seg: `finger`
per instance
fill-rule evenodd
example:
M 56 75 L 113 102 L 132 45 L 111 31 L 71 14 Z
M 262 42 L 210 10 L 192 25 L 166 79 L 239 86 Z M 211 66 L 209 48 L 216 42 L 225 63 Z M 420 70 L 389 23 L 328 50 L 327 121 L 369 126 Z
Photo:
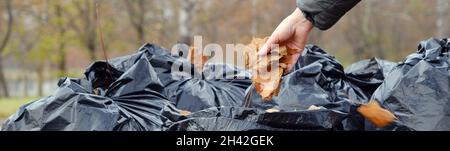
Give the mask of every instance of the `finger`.
M 287 67 L 288 72 L 291 72 L 295 64 L 288 64 Z
M 291 60 L 289 64 L 287 66 L 288 71 L 291 72 L 292 71 L 294 66 L 296 65 L 301 53 L 297 53 L 297 54 L 292 55 Z
M 296 52 L 301 54 L 302 53 L 304 48 L 305 48 L 305 44 L 300 42 L 294 42 L 296 41 L 289 43 L 286 44 L 288 48 L 295 49 L 296 49 Z
M 271 35 L 273 36 L 270 36 L 266 43 L 262 46 L 258 53 L 259 56 L 264 56 L 268 54 L 271 50 L 273 45 L 278 44 L 279 41 L 278 38 L 279 40 L 278 36 L 277 36 Z

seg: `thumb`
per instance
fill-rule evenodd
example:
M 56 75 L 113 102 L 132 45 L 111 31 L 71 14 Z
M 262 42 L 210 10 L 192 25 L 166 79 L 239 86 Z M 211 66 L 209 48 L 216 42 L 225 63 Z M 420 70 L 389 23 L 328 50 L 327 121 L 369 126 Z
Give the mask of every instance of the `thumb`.
M 278 36 L 270 36 L 266 43 L 264 44 L 258 52 L 259 57 L 260 56 L 264 56 L 268 54 L 271 50 L 273 45 L 278 44 L 278 38 L 275 38 Z

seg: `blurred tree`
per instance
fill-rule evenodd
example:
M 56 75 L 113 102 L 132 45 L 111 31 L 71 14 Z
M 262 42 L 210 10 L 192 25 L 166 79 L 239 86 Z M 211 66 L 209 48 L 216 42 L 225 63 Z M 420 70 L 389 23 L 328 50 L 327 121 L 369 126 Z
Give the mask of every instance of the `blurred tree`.
M 7 33 L 2 37 L 0 45 L 0 87 L 2 90 L 0 96 L 7 97 L 9 97 L 9 93 L 7 84 L 4 72 L 3 63 L 3 58 L 2 60 L 4 50 L 9 41 L 11 35 L 12 29 L 13 20 L 12 9 L 11 1 L 7 0 L 5 1 L 4 1 L 7 17 L 8 18 L 7 21 L 6 29 L 5 33 Z
M 181 6 L 180 5 L 179 16 L 179 22 L 178 24 L 179 28 L 179 32 L 180 38 L 179 42 L 182 43 L 189 45 L 191 45 L 191 42 L 193 26 L 191 21 L 193 17 L 195 11 L 197 7 L 196 6 L 197 0 L 183 0 L 179 2 Z
M 39 42 L 34 49 L 30 50 L 27 56 L 30 62 L 34 62 L 32 66 L 37 78 L 36 80 L 38 89 L 37 94 L 38 96 L 42 96 L 44 95 L 43 90 L 44 92 L 43 87 L 45 79 L 45 68 L 47 64 L 48 62 L 49 64 L 49 56 L 54 55 L 51 50 L 55 50 L 54 43 L 56 37 L 51 35 L 43 35 L 40 40 Z
M 56 57 L 57 67 L 57 75 L 58 77 L 63 76 L 67 73 L 66 64 L 66 45 L 68 40 L 67 35 L 68 30 L 67 21 L 64 15 L 66 12 L 61 3 L 63 1 L 56 1 L 58 2 L 54 2 L 53 6 L 54 8 L 54 12 L 52 12 L 56 15 L 54 16 L 52 21 L 56 21 L 55 22 L 57 33 L 57 40 L 56 40 L 58 44 L 57 49 L 58 57 Z
M 91 61 L 95 61 L 96 60 L 97 38 L 96 28 L 95 7 L 95 2 L 97 1 L 89 0 L 78 0 L 74 1 L 71 1 L 74 3 L 76 10 L 77 10 L 76 15 L 70 17 L 70 21 L 71 21 L 70 25 L 76 32 L 81 43 L 84 47 L 88 49 L 89 57 Z
M 347 27 L 345 30 L 345 34 L 343 34 L 348 43 L 353 44 L 351 52 L 355 55 L 356 59 L 367 59 L 371 57 L 376 55 L 381 58 L 385 57 L 383 53 L 380 49 L 380 45 L 382 38 L 382 26 L 375 17 L 376 15 L 374 9 L 378 3 L 373 0 L 368 0 L 363 2 L 361 7 L 353 8 L 354 13 L 349 14 L 349 19 L 347 23 Z
M 258 32 L 258 23 L 259 13 L 258 4 L 258 0 L 251 0 L 251 4 L 252 8 L 251 7 L 252 12 L 252 16 L 251 27 L 250 31 L 252 36 L 256 36 Z
M 146 34 L 145 27 L 148 23 L 146 17 L 147 13 L 149 9 L 145 7 L 150 6 L 149 1 L 143 0 L 137 0 L 131 1 L 127 0 L 123 2 L 125 3 L 127 9 L 128 17 L 132 26 L 136 31 L 139 43 L 144 43 L 145 41 L 145 36 Z
M 42 50 L 36 50 L 36 46 L 40 45 L 43 37 L 48 36 L 53 36 L 52 32 L 51 32 L 46 29 L 52 29 L 46 25 L 48 25 L 48 0 L 36 0 L 32 1 L 27 1 L 19 2 L 15 3 L 16 13 L 14 13 L 17 18 L 15 27 L 14 32 L 15 33 L 14 38 L 18 40 L 10 46 L 10 53 L 15 56 L 19 63 L 22 69 L 21 80 L 23 83 L 24 90 L 23 95 L 27 97 L 30 83 L 29 82 L 30 78 L 34 82 L 38 82 L 37 87 L 42 90 L 42 81 L 38 81 L 43 78 L 41 73 L 44 73 L 43 69 L 44 63 L 41 62 L 48 62 L 55 49 Z M 43 56 L 40 60 L 34 59 L 36 55 Z M 31 71 L 36 73 L 36 77 L 29 73 Z M 35 53 L 37 51 L 40 53 Z
M 449 10 L 449 5 L 448 0 L 437 0 L 436 7 L 437 21 L 436 19 L 437 36 L 443 36 L 441 37 L 449 36 L 448 29 L 449 28 L 448 26 L 449 22 L 448 21 L 449 13 L 448 8 Z
M 43 89 L 45 78 L 46 65 L 51 62 L 51 57 L 58 54 L 59 50 L 56 50 L 55 43 L 59 37 L 55 36 L 53 26 L 50 26 L 50 12 L 51 2 L 55 2 L 50 0 L 35 0 L 26 4 L 25 7 L 29 11 L 22 15 L 33 17 L 29 19 L 34 21 L 34 25 L 27 27 L 23 27 L 27 30 L 22 34 L 25 36 L 31 36 L 36 37 L 33 39 L 31 39 L 24 43 L 26 45 L 25 50 L 27 52 L 25 57 L 26 57 L 30 67 L 35 73 L 37 89 L 38 90 L 36 95 L 43 96 Z M 39 36 L 32 36 L 37 34 Z
M 190 44 L 194 35 L 203 35 L 203 44 L 214 43 L 222 45 L 226 44 L 249 43 L 252 37 L 262 37 L 270 35 L 277 25 L 296 8 L 294 0 L 213 0 L 63 0 L 5 0 L 0 2 L 0 95 L 5 95 L 5 90 L 11 95 L 16 95 L 16 84 L 11 82 L 23 83 L 24 90 L 32 89 L 35 83 L 41 83 L 37 79 L 45 79 L 48 73 L 55 73 L 59 76 L 65 76 L 67 72 L 80 73 L 75 76 L 81 76 L 84 69 L 100 54 L 98 50 L 98 38 L 95 15 L 95 2 L 102 5 L 101 17 L 105 43 L 105 48 L 112 56 L 119 56 L 131 53 L 146 41 L 167 47 L 179 42 Z M 315 30 L 310 36 L 310 42 L 319 45 L 337 56 L 342 62 L 349 63 L 374 56 L 397 61 L 402 59 L 408 54 L 415 50 L 418 41 L 436 36 L 448 36 L 450 31 L 447 26 L 449 18 L 448 7 L 448 0 L 365 0 L 360 3 L 332 28 L 326 31 Z M 226 56 L 228 61 L 233 60 L 232 56 Z M 29 91 L 24 91 L 23 95 L 28 95 Z M 6 86 L 7 81 L 10 87 Z

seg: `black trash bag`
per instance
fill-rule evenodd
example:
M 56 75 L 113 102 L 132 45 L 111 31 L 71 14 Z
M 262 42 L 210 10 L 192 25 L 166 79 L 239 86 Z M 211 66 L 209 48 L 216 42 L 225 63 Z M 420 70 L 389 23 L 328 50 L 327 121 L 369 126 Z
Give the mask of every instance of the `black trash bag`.
M 171 114 L 167 117 L 161 113 L 173 113 L 177 115 L 178 113 L 175 107 L 160 93 L 163 91 L 163 87 L 156 73 L 146 56 L 142 55 L 138 61 L 112 83 L 108 86 L 104 86 L 100 85 L 100 88 L 107 87 L 104 96 L 112 99 L 116 103 L 120 110 L 121 116 L 114 130 L 123 130 L 156 131 L 164 130 L 164 126 L 168 126 L 172 120 L 179 120 L 180 116 L 172 116 Z M 115 79 L 109 77 L 114 76 L 106 74 L 100 75 L 94 73 L 100 72 L 96 66 L 101 64 L 94 64 L 86 73 L 88 81 L 105 81 L 101 79 Z M 92 85 L 96 85 L 96 83 L 92 83 Z M 163 112 L 166 110 L 170 110 L 167 112 Z M 107 69 L 109 67 L 103 67 Z M 110 66 L 109 69 L 113 69 Z M 89 76 L 91 75 L 97 75 L 95 76 Z
M 212 107 L 229 106 L 240 106 L 245 96 L 245 91 L 251 84 L 250 74 L 243 69 L 227 64 L 206 64 L 203 71 L 197 71 L 192 64 L 182 57 L 170 54 L 166 49 L 154 45 L 148 44 L 141 47 L 140 51 L 149 58 L 150 63 L 154 67 L 161 82 L 164 87 L 163 93 L 169 100 L 175 104 L 178 109 L 194 112 Z M 125 66 L 129 63 L 121 63 L 121 60 L 130 60 L 127 58 L 132 58 L 135 56 L 130 56 L 123 59 L 112 61 L 116 66 Z
M 251 122 L 243 120 L 239 120 L 230 118 L 218 117 L 205 117 L 203 118 L 194 118 L 185 120 L 178 123 L 176 123 L 168 130 L 173 131 L 264 131 L 262 130 L 274 131 L 275 129 L 253 122 Z
M 116 122 L 119 118 L 119 109 L 113 102 L 111 99 L 91 94 L 81 83 L 88 82 L 82 79 L 69 79 L 67 78 L 60 86 L 58 90 L 52 96 L 41 99 L 25 105 L 21 106 L 18 111 L 6 120 L 2 127 L 2 131 L 54 131 L 58 130 L 73 131 L 79 130 L 98 131 L 105 131 L 112 130 Z
M 282 130 L 275 128 L 258 123 L 259 115 L 263 113 L 263 111 L 253 108 L 231 107 L 213 107 L 207 109 L 195 112 L 189 115 L 187 119 L 175 123 L 168 129 L 171 131 L 263 131 L 263 130 L 267 131 Z
M 385 78 L 388 74 L 397 64 L 397 63 L 376 58 L 371 58 L 373 59 L 368 59 L 359 61 L 350 65 L 350 66 L 345 69 L 346 75 L 349 81 L 354 84 L 361 88 L 364 92 L 366 96 L 370 97 L 373 93 L 383 82 Z
M 357 113 L 356 108 L 369 101 L 371 94 L 384 78 L 384 67 L 387 72 L 392 63 L 374 59 L 364 62 L 359 62 L 359 66 L 355 65 L 349 70 L 349 73 L 345 73 L 343 67 L 333 56 L 329 55 L 319 47 L 312 45 L 307 45 L 302 55 L 299 59 L 292 72 L 283 77 L 281 87 L 278 96 L 274 96 L 271 101 L 264 101 L 252 85 L 246 92 L 247 95 L 244 106 L 249 107 L 253 107 L 264 110 L 275 109 L 282 111 L 279 113 L 272 113 L 272 116 L 277 115 L 278 119 L 284 116 L 295 114 L 309 118 L 311 120 L 305 120 L 297 123 L 287 124 L 281 124 L 282 120 L 272 119 L 272 126 L 286 126 L 282 128 L 310 129 L 315 128 L 329 130 L 364 130 L 364 121 L 359 113 Z M 319 112 L 311 108 L 320 108 Z
M 250 86 L 252 82 L 250 78 L 251 76 L 250 72 L 242 68 L 232 65 L 228 64 L 214 63 L 209 63 L 205 65 L 205 66 L 202 73 L 205 80 L 212 81 L 218 81 L 233 85 L 234 86 L 241 88 L 245 90 L 246 89 Z
M 450 47 L 450 42 L 448 38 L 441 39 L 434 38 L 420 42 L 417 52 L 410 55 L 393 69 L 386 78 L 384 82 L 373 94 L 373 100 L 379 101 L 382 106 L 392 112 L 398 119 L 394 126 L 381 129 L 377 129 L 370 125 L 366 126 L 368 130 L 394 130 L 400 127 L 404 129 L 410 128 L 411 130 L 428 131 L 433 131 L 450 130 L 450 60 L 448 51 Z
M 104 62 L 95 62 L 86 72 L 86 79 L 71 79 L 67 78 L 59 83 L 59 89 L 51 96 L 23 106 L 13 115 L 7 120 L 3 126 L 2 130 L 56 130 L 75 131 L 79 130 L 88 131 L 114 131 L 133 130 L 158 131 L 164 130 L 175 121 L 182 120 L 183 116 L 179 114 L 179 111 L 163 96 L 160 93 L 163 87 L 157 77 L 157 75 L 146 56 L 142 56 L 133 63 L 128 69 L 123 68 L 123 72 Z
M 273 97 L 272 101 L 263 101 L 260 96 L 255 90 L 253 86 L 247 90 L 248 97 L 246 102 L 251 102 L 249 106 L 266 110 L 272 108 L 277 108 L 286 111 L 291 111 L 306 110 L 313 105 L 319 107 L 324 107 L 328 109 L 333 109 L 348 112 L 352 103 L 363 103 L 368 101 L 369 99 L 360 88 L 348 81 L 343 68 L 338 61 L 337 62 L 333 56 L 328 55 L 325 51 L 314 45 L 307 45 L 305 48 L 304 53 L 299 59 L 292 72 L 283 77 L 279 95 Z
M 203 73 L 199 72 L 184 58 L 170 54 L 167 50 L 155 45 L 147 44 L 140 48 L 138 53 L 112 59 L 108 62 L 95 62 L 85 73 L 87 79 L 78 79 L 74 81 L 82 81 L 83 84 L 69 81 L 60 82 L 60 88 L 54 95 L 31 104 L 34 108 L 30 109 L 25 106 L 15 116 L 21 116 L 31 111 L 47 108 L 47 104 L 63 102 L 75 106 L 62 111 L 54 104 L 43 116 L 51 115 L 56 118 L 68 121 L 76 121 L 58 125 L 42 123 L 47 119 L 41 116 L 20 121 L 17 117 L 7 122 L 5 127 L 20 127 L 11 130 L 126 130 L 164 130 L 165 126 L 171 125 L 171 122 L 183 119 L 177 108 L 194 111 L 216 106 L 237 106 L 242 104 L 245 89 L 251 84 L 248 72 L 244 70 L 230 65 L 220 64 L 207 64 Z M 117 117 L 114 124 L 100 126 L 108 128 L 99 128 L 84 124 L 90 122 L 78 122 L 70 117 L 59 117 L 60 115 L 75 112 L 78 108 L 79 98 L 85 95 L 89 96 L 85 102 L 94 101 L 108 101 L 108 108 L 101 106 L 98 112 Z M 25 124 L 20 125 L 16 123 L 32 121 L 41 122 L 41 124 L 30 128 Z M 78 111 L 77 119 L 93 111 Z M 187 68 L 178 72 L 172 71 L 174 66 L 178 69 Z M 109 108 L 117 108 L 115 113 Z M 97 115 L 102 118 L 107 115 Z M 80 89 L 71 90 L 75 87 Z
M 247 72 L 237 68 L 222 68 L 227 67 L 231 65 L 215 64 L 207 64 L 205 67 L 206 75 L 204 79 L 195 78 L 182 80 L 166 85 L 165 93 L 169 98 L 172 101 L 176 104 L 177 108 L 194 112 L 212 107 L 229 106 L 240 106 L 245 96 L 245 91 L 251 83 Z
M 341 125 L 342 120 L 347 116 L 346 114 L 338 111 L 321 109 L 322 110 L 306 111 L 285 112 L 271 113 L 267 113 L 264 111 L 254 108 L 230 107 L 221 107 L 217 108 L 210 108 L 190 114 L 188 119 L 177 122 L 172 125 L 168 130 L 175 131 L 259 131 L 263 130 L 268 131 L 288 131 L 296 130 L 294 131 L 321 130 L 334 130 L 337 125 Z M 318 115 L 326 115 L 324 116 L 316 116 Z
M 264 116 L 264 115 L 273 113 L 266 113 L 263 111 L 255 108 L 235 107 L 213 107 L 211 108 L 195 112 L 189 115 L 187 119 L 175 123 L 168 129 L 171 131 L 277 131 L 298 130 L 296 129 L 288 129 L 282 128 L 272 127 L 270 122 L 274 119 L 279 117 L 272 118 L 271 115 Z M 289 124 L 293 122 L 303 121 L 300 116 L 288 116 L 281 120 L 285 122 L 282 124 Z
M 346 119 L 348 115 L 345 113 L 336 110 L 332 110 L 323 108 L 324 109 L 312 110 L 286 111 L 281 112 L 267 113 L 261 114 L 258 119 L 258 123 L 269 126 L 275 128 L 294 130 L 312 130 L 316 131 L 323 130 L 343 130 L 345 125 L 349 130 L 349 126 L 354 126 L 352 125 L 347 125 Z M 351 123 L 354 121 L 347 121 Z

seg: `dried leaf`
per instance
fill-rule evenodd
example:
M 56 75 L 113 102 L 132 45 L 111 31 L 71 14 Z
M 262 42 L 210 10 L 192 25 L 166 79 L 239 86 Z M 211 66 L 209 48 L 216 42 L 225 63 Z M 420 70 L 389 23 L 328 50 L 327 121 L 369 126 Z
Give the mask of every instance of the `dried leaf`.
M 280 110 L 275 108 L 270 108 L 272 109 L 267 109 L 266 112 L 269 113 L 273 113 L 280 112 Z
M 195 48 L 194 47 L 190 47 L 188 54 L 188 59 L 194 66 L 198 71 L 203 71 L 203 68 L 206 63 L 209 59 L 209 57 L 208 56 L 204 56 L 203 52 L 197 52 Z
M 180 110 L 180 115 L 185 116 L 187 116 L 191 114 L 191 112 L 190 111 Z
M 244 52 L 245 59 L 245 63 L 246 67 L 252 71 L 253 75 L 252 80 L 257 92 L 262 96 L 263 100 L 271 100 L 273 96 L 277 96 L 280 88 L 282 75 L 287 72 L 287 68 L 288 64 L 292 64 L 291 60 L 293 54 L 297 52 L 295 49 L 290 49 L 286 47 L 282 46 L 282 47 L 273 48 L 271 53 L 263 57 L 258 56 L 257 53 L 259 50 L 265 43 L 268 39 L 268 37 L 263 39 L 258 38 L 254 38 L 250 44 L 246 48 Z
M 312 105 L 307 109 L 310 110 L 316 110 L 325 109 L 323 107 L 319 106 L 320 107 L 313 105 Z
M 361 115 L 367 119 L 373 124 L 377 127 L 382 128 L 380 127 L 384 127 L 392 123 L 396 118 L 392 113 L 387 110 L 382 108 L 377 101 L 373 101 L 373 100 L 368 103 L 360 106 L 357 110 Z

